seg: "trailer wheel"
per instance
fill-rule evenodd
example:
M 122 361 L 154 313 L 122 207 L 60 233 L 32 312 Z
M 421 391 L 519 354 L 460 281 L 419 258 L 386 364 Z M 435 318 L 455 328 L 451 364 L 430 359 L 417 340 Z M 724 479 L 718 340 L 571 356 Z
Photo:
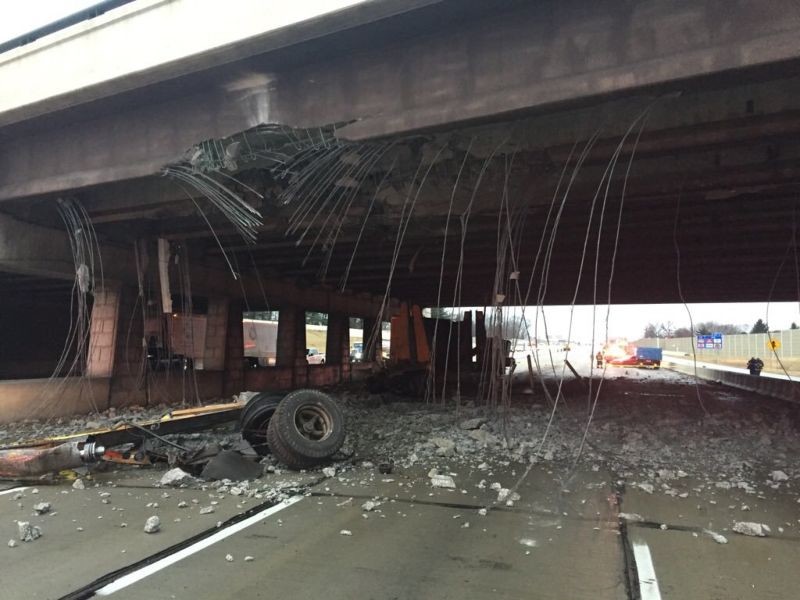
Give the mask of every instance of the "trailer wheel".
M 279 404 L 269 423 L 267 430 L 267 441 L 274 456 L 291 468 L 297 469 L 308 468 L 326 461 L 340 449 L 345 439 L 344 417 L 340 409 L 330 396 L 317 390 L 303 389 L 288 394 Z
M 261 392 L 250 399 L 245 406 L 240 416 L 238 427 L 243 437 L 259 455 L 267 455 L 270 451 L 267 438 L 267 427 L 284 394 L 273 392 Z

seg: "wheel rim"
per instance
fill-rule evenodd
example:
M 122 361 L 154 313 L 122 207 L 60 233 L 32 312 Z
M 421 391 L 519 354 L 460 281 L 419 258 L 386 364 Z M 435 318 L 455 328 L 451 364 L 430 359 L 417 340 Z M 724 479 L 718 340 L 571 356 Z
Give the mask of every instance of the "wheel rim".
M 309 405 L 298 407 L 294 417 L 295 426 L 299 434 L 310 441 L 318 442 L 323 440 L 330 436 L 333 429 L 333 424 L 330 415 L 324 410 L 317 406 Z

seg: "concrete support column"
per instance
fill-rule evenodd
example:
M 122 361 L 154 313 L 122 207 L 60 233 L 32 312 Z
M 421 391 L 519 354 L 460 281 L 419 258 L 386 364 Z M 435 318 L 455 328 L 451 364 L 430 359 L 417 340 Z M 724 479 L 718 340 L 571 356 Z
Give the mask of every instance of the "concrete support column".
M 339 313 L 330 313 L 328 319 L 326 349 L 326 363 L 336 365 L 349 363 L 349 316 Z
M 279 315 L 276 364 L 280 367 L 290 367 L 292 371 L 292 383 L 294 387 L 301 387 L 306 384 L 308 365 L 305 353 L 306 347 L 305 324 L 305 311 L 295 306 L 280 308 Z
M 113 375 L 116 351 L 121 290 L 120 286 L 107 281 L 102 290 L 95 293 L 90 320 L 90 334 L 86 373 L 88 377 L 99 378 L 109 378 Z
M 227 335 L 227 326 L 229 314 L 229 303 L 227 298 L 219 297 L 209 298 L 206 328 L 206 337 L 202 365 L 202 369 L 208 371 L 219 371 L 224 370 L 225 366 Z M 200 367 L 196 363 L 196 368 Z
M 225 367 L 223 385 L 223 393 L 228 396 L 241 392 L 244 386 L 244 355 L 242 319 L 243 315 L 243 305 L 241 300 L 231 300 L 228 304 L 224 363 Z
M 381 357 L 382 339 L 382 333 L 381 322 L 370 318 L 363 318 L 363 325 L 364 361 L 369 362 L 379 361 Z M 376 322 L 378 327 L 376 337 L 370 345 L 371 338 Z

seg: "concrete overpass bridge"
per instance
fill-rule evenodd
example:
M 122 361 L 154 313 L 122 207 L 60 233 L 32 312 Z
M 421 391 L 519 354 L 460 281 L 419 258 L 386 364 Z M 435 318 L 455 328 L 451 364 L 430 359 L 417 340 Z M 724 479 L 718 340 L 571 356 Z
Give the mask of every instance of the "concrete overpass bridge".
M 104 278 L 114 283 L 105 310 L 92 310 L 93 345 L 85 369 L 107 383 L 106 397 L 141 398 L 133 383 L 122 385 L 122 355 L 137 354 L 148 314 L 161 305 L 156 239 L 169 241 L 173 289 L 183 299 L 195 296 L 207 312 L 210 334 L 203 350 L 206 396 L 253 386 L 330 382 L 348 376 L 342 336 L 329 336 L 330 365 L 309 370 L 302 355 L 303 310 L 327 311 L 342 332 L 348 315 L 375 322 L 393 311 L 397 301 L 445 305 L 748 301 L 796 299 L 798 165 L 800 9 L 795 2 L 647 0 L 642 2 L 391 0 L 330 0 L 327 12 L 292 6 L 270 11 L 254 0 L 227 3 L 139 0 L 0 54 L 0 263 L 3 313 L 19 316 L 6 322 L 6 340 L 24 337 L 31 308 L 52 305 L 53 320 L 64 322 L 77 268 L 57 200 L 68 199 L 94 228 L 103 257 Z M 279 370 L 257 376 L 241 372 L 241 312 L 247 309 L 280 309 Z M 47 363 L 53 359 L 34 342 L 23 354 Z

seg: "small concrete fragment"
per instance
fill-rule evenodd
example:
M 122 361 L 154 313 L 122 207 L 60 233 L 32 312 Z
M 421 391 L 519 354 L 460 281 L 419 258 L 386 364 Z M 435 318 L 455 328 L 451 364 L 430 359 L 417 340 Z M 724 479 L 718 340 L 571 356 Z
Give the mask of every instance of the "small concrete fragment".
M 742 535 L 757 537 L 765 537 L 771 532 L 770 527 L 762 523 L 748 522 L 735 522 L 732 528 L 733 531 Z
M 154 515 L 148 518 L 144 526 L 144 532 L 150 534 L 157 533 L 160 529 L 160 518 Z
M 18 546 L 18 545 L 16 541 L 12 539 L 10 539 L 7 544 L 9 548 L 14 548 Z
M 226 554 L 225 559 L 228 562 L 232 562 L 234 561 L 234 557 L 230 554 Z
M 455 483 L 452 477 L 448 475 L 435 475 L 431 477 L 431 485 L 434 487 L 450 489 L 455 489 L 456 487 Z
M 253 556 L 248 555 L 244 557 L 244 561 L 247 562 L 251 562 L 255 560 Z
M 41 502 L 34 505 L 33 509 L 37 514 L 42 515 L 50 512 L 52 508 L 50 502 Z
M 193 476 L 177 467 L 167 471 L 161 478 L 159 482 L 160 486 L 178 486 L 184 484 L 191 484 L 195 479 Z
M 772 480 L 776 482 L 786 481 L 790 478 L 784 471 L 780 470 L 776 470 L 771 472 L 771 476 Z
M 622 512 L 618 514 L 618 518 L 623 520 L 635 522 L 644 522 L 644 518 L 640 514 L 636 513 L 630 513 Z
M 338 533 L 343 536 L 353 536 L 352 531 L 344 529 L 343 529 Z
M 380 502 L 371 500 L 368 500 L 362 504 L 362 510 L 369 512 L 373 511 L 376 508 L 381 504 Z
M 85 484 L 82 479 L 78 478 L 73 483 L 72 488 L 78 490 L 84 490 L 85 488 Z
M 37 539 L 43 535 L 40 527 L 31 525 L 31 523 L 26 521 L 17 521 L 18 529 L 18 537 L 20 541 L 26 542 L 30 542 Z
M 711 530 L 703 529 L 703 533 L 709 536 L 716 542 L 720 544 L 727 544 L 728 542 L 727 538 L 724 536 Z
M 326 467 L 322 469 L 322 472 L 325 477 L 331 478 L 336 476 L 336 468 L 334 467 Z
M 478 417 L 479 418 L 474 418 L 463 421 L 459 424 L 459 427 L 464 430 L 475 430 L 480 428 L 486 421 L 486 419 Z
M 205 506 L 207 507 L 202 507 L 198 513 L 202 515 L 209 514 L 216 512 L 213 506 Z

